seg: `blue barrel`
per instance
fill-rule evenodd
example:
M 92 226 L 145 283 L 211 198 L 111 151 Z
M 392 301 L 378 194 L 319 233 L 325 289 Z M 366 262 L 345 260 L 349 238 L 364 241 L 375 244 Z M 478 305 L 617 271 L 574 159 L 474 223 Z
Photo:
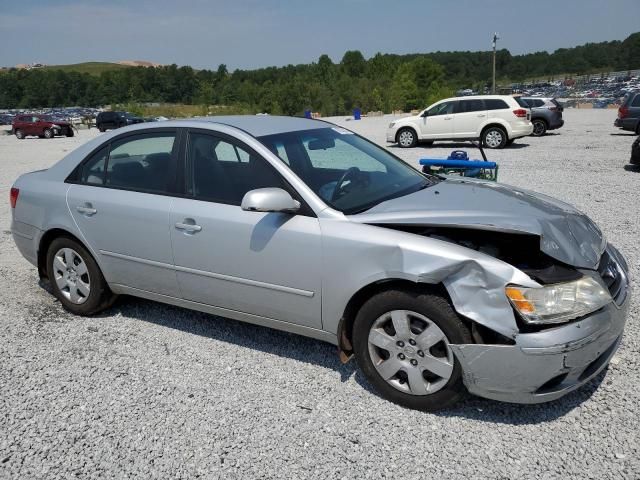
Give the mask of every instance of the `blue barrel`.
M 354 108 L 353 112 L 354 116 L 354 120 L 360 120 L 361 118 L 361 109 L 359 108 Z
M 304 113 L 304 117 L 308 119 L 311 119 L 312 117 L 312 111 L 310 110 L 305 110 Z

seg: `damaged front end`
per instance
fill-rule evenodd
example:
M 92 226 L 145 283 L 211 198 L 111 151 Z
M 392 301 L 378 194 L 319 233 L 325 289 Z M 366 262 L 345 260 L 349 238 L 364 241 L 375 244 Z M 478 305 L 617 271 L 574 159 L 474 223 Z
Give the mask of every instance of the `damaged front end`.
M 470 184 L 471 192 L 493 205 L 494 209 L 462 208 L 469 200 L 455 200 L 453 194 L 462 192 L 460 184 L 452 186 L 448 181 L 433 188 L 428 208 L 410 208 L 406 197 L 383 204 L 352 220 L 391 231 L 407 233 L 450 245 L 454 251 L 446 251 L 445 258 L 458 260 L 455 266 L 449 265 L 445 276 L 438 267 L 423 270 L 417 281 L 444 285 L 457 312 L 469 320 L 475 344 L 449 345 L 462 366 L 464 383 L 470 392 L 487 398 L 518 403 L 538 403 L 556 399 L 588 382 L 606 367 L 620 344 L 629 302 L 628 266 L 618 251 L 605 240 L 598 228 L 589 218 L 562 202 L 502 186 L 490 186 L 480 183 Z M 602 298 L 584 311 L 576 310 L 575 315 L 540 316 L 536 320 L 506 295 L 509 286 L 535 292 L 557 289 L 549 294 L 552 301 L 564 292 L 557 286 L 571 286 L 583 283 L 599 290 Z M 449 205 L 441 204 L 442 192 L 448 192 Z M 468 252 L 466 259 L 459 258 L 459 246 Z M 405 263 L 412 252 L 408 247 Z M 520 301 L 526 305 L 529 300 L 524 297 Z

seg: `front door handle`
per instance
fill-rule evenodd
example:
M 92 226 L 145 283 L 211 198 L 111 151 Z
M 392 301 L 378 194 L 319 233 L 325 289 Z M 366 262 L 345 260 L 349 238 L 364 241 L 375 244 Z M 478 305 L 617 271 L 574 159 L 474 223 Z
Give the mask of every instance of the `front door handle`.
M 482 118 L 486 116 L 485 114 L 479 114 L 476 116 Z
M 450 120 L 454 118 L 450 116 L 449 116 L 445 117 L 444 116 L 444 120 Z
M 193 219 L 186 219 L 182 221 L 184 222 L 179 222 L 175 224 L 175 229 L 182 230 L 186 233 L 196 233 L 201 231 L 202 227 L 196 224 Z
M 83 205 L 75 207 L 77 211 L 82 214 L 87 216 L 91 216 L 97 213 L 97 209 L 93 208 L 92 204 L 90 203 L 86 203 Z

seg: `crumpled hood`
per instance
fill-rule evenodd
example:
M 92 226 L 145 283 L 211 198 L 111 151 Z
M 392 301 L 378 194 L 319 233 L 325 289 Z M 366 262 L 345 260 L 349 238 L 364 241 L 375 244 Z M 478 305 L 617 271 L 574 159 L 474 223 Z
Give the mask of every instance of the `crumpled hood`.
M 578 268 L 595 269 L 606 245 L 606 240 L 594 222 L 572 206 L 548 196 L 523 189 L 497 183 L 465 179 L 450 179 L 411 194 L 384 202 L 360 214 L 349 216 L 350 220 L 370 224 L 416 225 L 458 227 L 539 235 L 541 251 L 562 262 Z

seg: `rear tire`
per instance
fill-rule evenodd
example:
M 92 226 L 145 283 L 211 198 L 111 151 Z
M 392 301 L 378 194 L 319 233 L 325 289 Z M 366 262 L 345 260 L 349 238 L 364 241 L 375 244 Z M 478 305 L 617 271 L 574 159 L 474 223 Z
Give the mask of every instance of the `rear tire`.
M 50 139 L 54 137 L 54 133 L 52 129 L 50 129 L 48 128 L 44 130 L 43 134 L 45 138 Z
M 533 129 L 532 136 L 537 137 L 544 136 L 546 133 L 548 127 L 545 121 L 541 119 L 535 119 L 532 121 L 534 129 L 533 127 Z
M 105 131 L 105 128 L 102 126 L 98 126 L 98 130 L 102 133 L 106 132 Z
M 391 290 L 380 293 L 371 298 L 362 306 L 355 319 L 352 335 L 355 355 L 359 366 L 368 380 L 383 397 L 407 408 L 430 411 L 445 408 L 459 401 L 466 393 L 462 380 L 462 368 L 448 345 L 473 343 L 470 333 L 444 296 L 421 287 L 409 290 Z
M 22 130 L 18 129 L 17 131 L 16 129 L 14 133 L 17 139 L 24 139 L 25 137 L 24 132 Z
M 74 137 L 74 132 L 72 128 L 69 128 L 69 129 L 66 134 L 66 137 Z
M 483 131 L 482 136 L 482 143 L 485 148 L 496 149 L 500 149 L 504 148 L 508 139 L 507 133 L 502 127 L 492 126 Z
M 116 298 L 109 288 L 97 264 L 85 247 L 78 242 L 68 237 L 58 237 L 52 241 L 47 251 L 47 270 L 53 293 L 67 311 L 77 315 L 88 316 L 99 312 L 110 306 Z
M 397 139 L 398 145 L 402 148 L 412 148 L 416 146 L 418 140 L 416 132 L 411 128 L 403 128 L 398 131 L 397 135 Z

